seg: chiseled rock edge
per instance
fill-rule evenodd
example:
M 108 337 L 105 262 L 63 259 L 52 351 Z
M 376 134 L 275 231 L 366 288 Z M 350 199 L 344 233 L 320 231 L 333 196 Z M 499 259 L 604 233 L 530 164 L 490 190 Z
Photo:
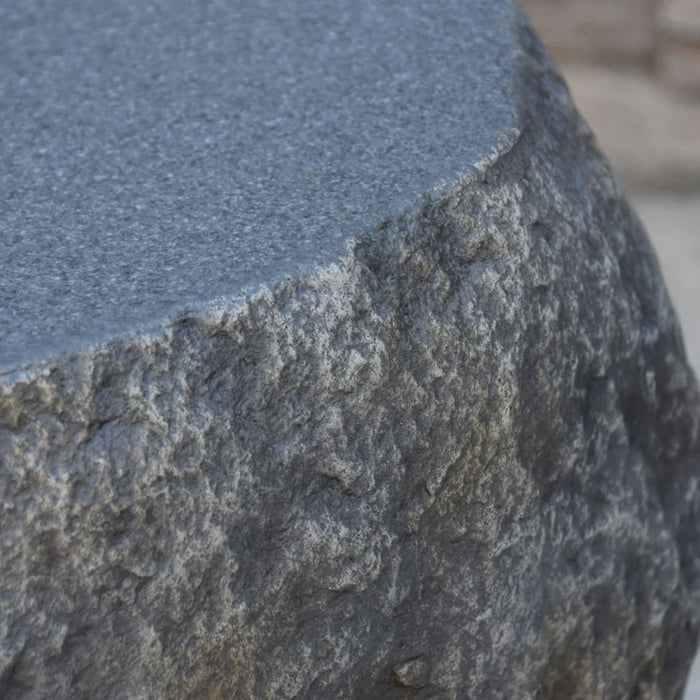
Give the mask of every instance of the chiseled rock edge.
M 698 494 L 700 399 L 652 250 L 555 72 L 528 29 L 522 27 L 522 132 L 513 147 L 453 191 L 428 197 L 420 210 L 391 221 L 358 242 L 340 266 L 283 284 L 245 304 L 182 319 L 159 338 L 122 340 L 74 357 L 1 388 L 0 693 L 3 697 L 430 697 L 679 697 L 696 644 L 699 617 L 700 501 Z

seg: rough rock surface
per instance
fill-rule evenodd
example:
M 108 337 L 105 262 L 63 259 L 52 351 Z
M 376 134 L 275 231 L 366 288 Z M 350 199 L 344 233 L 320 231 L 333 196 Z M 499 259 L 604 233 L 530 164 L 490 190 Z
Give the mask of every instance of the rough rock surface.
M 519 138 L 470 176 L 358 239 L 342 263 L 283 282 L 244 303 L 182 318 L 161 335 L 113 342 L 4 382 L 0 402 L 2 525 L 0 532 L 0 695 L 7 697 L 268 697 L 678 698 L 695 649 L 700 615 L 700 395 L 685 359 L 679 328 L 647 240 L 552 66 L 526 26 L 519 27 Z

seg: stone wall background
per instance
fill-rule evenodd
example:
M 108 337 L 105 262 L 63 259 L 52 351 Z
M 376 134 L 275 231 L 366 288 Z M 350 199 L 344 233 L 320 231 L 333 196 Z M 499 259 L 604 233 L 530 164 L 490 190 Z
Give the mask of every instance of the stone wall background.
M 606 66 L 612 65 L 644 68 L 654 73 L 665 83 L 685 93 L 700 93 L 700 2 L 696 0 L 523 0 L 523 5 L 540 32 L 546 39 L 552 53 L 561 61 L 587 61 Z
M 603 151 L 607 154 L 647 228 L 663 268 L 666 282 L 682 322 L 688 356 L 700 376 L 700 0 L 522 0 L 522 5 L 562 69 L 581 112 L 593 128 Z M 685 700 L 700 700 L 700 655 L 686 690 Z

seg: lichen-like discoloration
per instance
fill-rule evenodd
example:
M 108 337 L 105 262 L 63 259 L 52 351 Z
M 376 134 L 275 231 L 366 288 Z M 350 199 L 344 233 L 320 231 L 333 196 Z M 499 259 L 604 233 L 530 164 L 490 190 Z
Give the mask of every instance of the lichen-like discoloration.
M 517 142 L 474 177 L 358 241 L 341 265 L 283 284 L 242 305 L 182 319 L 161 336 L 113 343 L 2 387 L 0 400 L 2 523 L 0 534 L 0 694 L 10 697 L 518 697 L 678 697 L 695 648 L 700 606 L 699 394 L 684 355 L 679 329 L 650 246 L 546 57 L 526 28 L 522 28 L 522 128 Z

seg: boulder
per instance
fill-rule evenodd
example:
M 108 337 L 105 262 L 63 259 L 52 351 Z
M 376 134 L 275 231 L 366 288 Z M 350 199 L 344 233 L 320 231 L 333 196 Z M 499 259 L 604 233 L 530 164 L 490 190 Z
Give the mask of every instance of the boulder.
M 0 403 L 0 695 L 7 697 L 269 697 L 680 698 L 696 645 L 700 618 L 700 393 L 685 358 L 679 326 L 648 240 L 556 71 L 526 23 L 507 0 L 359 2 L 347 7 L 297 0 L 272 8 L 260 1 L 169 10 L 165 2 L 130 0 L 30 14 L 27 3 L 12 0 L 0 9 L 12 59 L 3 79 L 16 96 L 2 105 L 10 204 L 5 208 Z

